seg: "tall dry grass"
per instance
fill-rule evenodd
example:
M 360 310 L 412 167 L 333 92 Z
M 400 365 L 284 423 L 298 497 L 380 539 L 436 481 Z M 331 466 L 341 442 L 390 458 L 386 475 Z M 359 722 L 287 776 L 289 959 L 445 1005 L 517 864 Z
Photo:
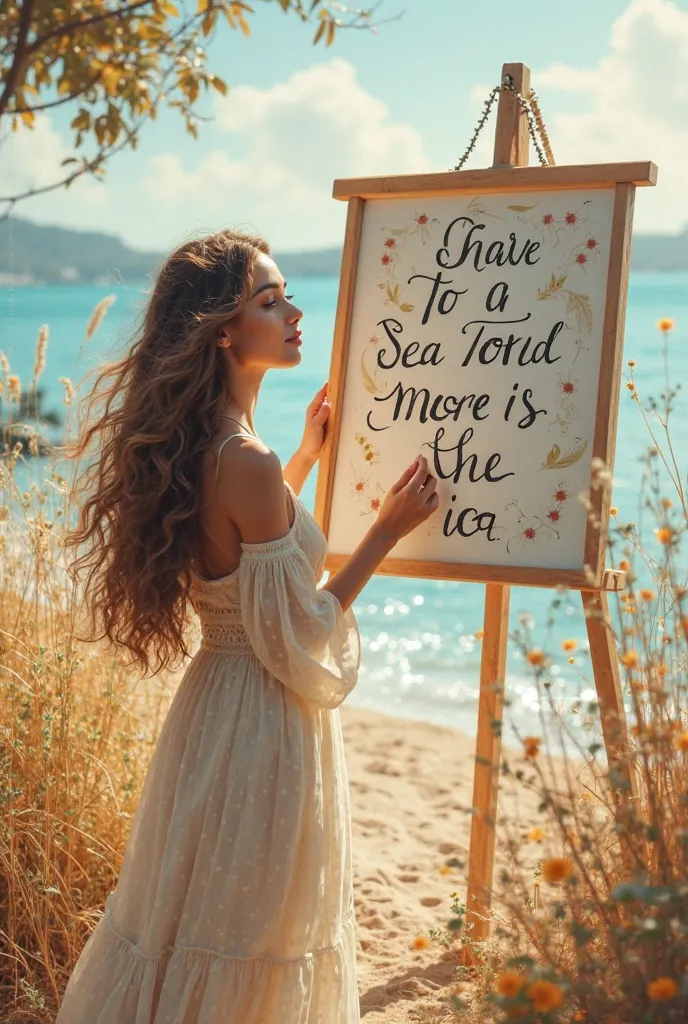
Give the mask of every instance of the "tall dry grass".
M 537 735 L 521 736 L 521 757 L 507 756 L 501 767 L 502 786 L 509 789 L 515 807 L 524 786 L 539 795 L 540 819 L 528 821 L 518 814 L 500 817 L 498 828 L 508 845 L 508 865 L 495 883 L 493 939 L 483 948 L 464 937 L 475 966 L 459 969 L 457 990 L 449 999 L 458 1020 L 503 1023 L 517 1020 L 525 1024 L 583 1021 L 592 1024 L 635 1024 L 688 1021 L 688 594 L 686 463 L 673 441 L 671 428 L 676 396 L 669 369 L 668 350 L 671 321 L 660 321 L 666 380 L 664 393 L 656 399 L 642 395 L 631 360 L 626 387 L 651 433 L 639 484 L 639 506 L 633 523 L 613 508 L 609 547 L 611 563 L 626 572 L 625 587 L 616 597 L 616 613 L 607 624 L 615 639 L 631 738 L 616 763 L 606 763 L 597 702 L 583 697 L 565 708 L 554 695 L 552 668 L 563 659 L 576 665 L 587 690 L 594 687 L 589 662 L 571 639 L 557 653 L 535 646 L 531 630 L 522 623 L 513 638 L 532 670 L 541 714 Z M 463 927 L 458 905 L 448 927 L 448 935 Z M 565 599 L 559 594 L 554 602 L 555 610 Z M 601 466 L 600 482 L 608 478 Z
M 68 975 L 100 914 L 107 894 L 115 887 L 130 823 L 159 730 L 173 692 L 174 681 L 166 676 L 142 682 L 115 653 L 78 640 L 80 600 L 65 563 L 62 539 L 77 507 L 72 474 L 78 467 L 65 468 L 56 457 L 44 461 L 32 458 L 38 447 L 33 422 L 27 424 L 28 441 L 4 444 L 20 410 L 26 414 L 36 403 L 37 383 L 46 366 L 49 331 L 40 329 L 32 380 L 24 388 L 4 356 L 0 359 L 3 439 L 0 454 L 0 1020 L 53 1022 Z M 66 438 L 74 433 L 79 386 L 63 377 Z M 95 307 L 84 340 L 94 335 L 111 301 L 111 296 Z

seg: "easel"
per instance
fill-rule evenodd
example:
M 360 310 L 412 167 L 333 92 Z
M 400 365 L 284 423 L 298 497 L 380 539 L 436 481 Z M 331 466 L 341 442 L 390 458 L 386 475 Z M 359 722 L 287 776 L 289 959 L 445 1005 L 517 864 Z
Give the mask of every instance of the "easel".
M 501 729 L 494 724 L 502 724 L 510 595 L 510 584 L 486 583 L 473 798 L 473 814 L 470 837 L 466 921 L 471 939 L 479 941 L 487 938 L 490 930 L 491 886 L 493 881 L 501 742 Z M 624 573 L 606 570 L 600 585 L 580 590 L 584 611 L 607 756 L 625 778 L 628 794 L 636 795 L 635 777 L 621 755 L 629 746 L 618 661 L 609 613 L 608 592 L 624 589 Z M 499 101 L 493 161 L 494 166 L 525 167 L 528 163 L 529 138 L 526 118 L 513 92 L 501 91 Z M 617 408 L 598 404 L 593 453 L 607 465 L 612 465 L 616 433 Z M 626 246 L 621 258 L 625 261 L 620 276 L 621 285 L 616 295 L 608 295 L 607 318 L 604 326 L 605 338 L 610 331 L 622 332 L 628 272 L 629 253 Z M 614 214 L 613 231 L 624 230 L 633 208 L 634 185 L 619 187 Z M 526 97 L 530 92 L 530 69 L 521 64 L 504 64 L 502 71 L 502 83 L 509 75 L 515 91 Z M 606 524 L 610 506 L 610 488 L 606 484 L 591 492 L 591 514 Z M 586 541 L 586 564 L 596 564 L 598 552 Z M 606 529 L 599 529 L 592 538 L 594 545 L 604 545 Z M 620 376 L 620 358 L 609 372 Z M 600 394 L 604 394 L 601 379 Z M 605 429 L 600 429 L 602 418 Z
M 625 304 L 630 260 L 631 223 L 636 186 L 655 185 L 657 168 L 650 162 L 528 168 L 529 124 L 517 95 L 530 96 L 530 70 L 522 64 L 504 64 L 501 83 L 511 82 L 511 89 L 500 89 L 493 167 L 489 169 L 335 180 L 332 197 L 349 203 L 329 383 L 335 413 L 321 457 L 316 494 L 316 518 L 328 536 L 334 481 L 333 470 L 342 423 L 342 407 L 365 203 L 385 200 L 496 192 L 613 189 L 608 274 L 591 457 L 606 467 L 613 467 L 622 361 Z M 581 567 L 575 569 L 461 564 L 459 576 L 456 565 L 441 561 L 405 559 L 390 555 L 377 568 L 377 573 L 479 582 L 486 587 L 467 892 L 467 931 L 472 940 L 484 940 L 489 934 L 493 875 L 510 592 L 511 584 L 565 588 L 581 592 L 607 757 L 620 781 L 615 796 L 618 806 L 637 798 L 636 781 L 626 756 L 629 748 L 619 671 L 607 595 L 624 588 L 623 572 L 605 569 L 606 537 L 611 495 L 609 479 L 600 477 L 591 491 Z M 324 566 L 334 573 L 346 562 L 346 554 L 329 552 Z

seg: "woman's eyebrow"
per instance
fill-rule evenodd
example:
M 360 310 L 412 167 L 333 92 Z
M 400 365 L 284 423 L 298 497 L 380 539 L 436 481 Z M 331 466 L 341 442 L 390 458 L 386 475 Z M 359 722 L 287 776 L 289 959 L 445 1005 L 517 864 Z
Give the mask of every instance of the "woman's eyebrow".
M 282 285 L 275 283 L 266 283 L 259 288 L 252 294 L 251 299 L 257 295 L 261 292 L 268 289 L 279 289 Z M 286 280 L 282 283 L 285 290 L 286 290 L 287 284 Z

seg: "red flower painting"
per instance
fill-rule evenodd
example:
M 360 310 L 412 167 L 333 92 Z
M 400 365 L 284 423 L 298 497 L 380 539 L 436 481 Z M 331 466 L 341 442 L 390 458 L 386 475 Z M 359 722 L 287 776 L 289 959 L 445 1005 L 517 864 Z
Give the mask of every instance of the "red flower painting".
M 555 492 L 554 497 L 555 501 L 561 503 L 567 500 L 568 495 L 566 491 L 562 489 L 559 489 Z
M 548 213 L 543 216 L 542 221 L 543 219 L 543 224 L 548 225 L 552 224 L 554 220 L 553 214 L 549 213 Z
M 598 245 L 597 241 L 593 238 L 589 238 L 586 242 L 586 247 L 590 250 L 595 250 Z
M 576 257 L 576 261 L 579 265 L 583 265 L 587 263 L 588 258 L 585 253 L 579 253 Z
M 394 238 L 388 237 L 385 241 L 384 245 L 388 248 L 393 248 L 396 246 L 396 242 Z
M 426 214 L 420 214 L 417 218 L 417 223 L 422 226 L 428 223 L 428 218 Z
M 524 537 L 529 540 L 535 539 L 536 533 L 535 529 L 532 527 L 527 527 L 523 532 Z
M 566 394 L 570 394 L 574 393 L 575 389 L 574 384 L 570 381 L 566 381 L 561 384 L 562 391 Z
M 387 265 L 391 262 L 391 257 L 386 252 L 381 258 L 381 263 L 386 266 Z
M 551 522 L 555 522 L 559 521 L 560 517 L 560 513 L 557 509 L 553 509 L 548 512 L 547 516 Z
M 565 216 L 565 223 L 568 225 L 574 225 L 577 221 L 577 217 L 575 213 L 571 212 L 567 212 Z

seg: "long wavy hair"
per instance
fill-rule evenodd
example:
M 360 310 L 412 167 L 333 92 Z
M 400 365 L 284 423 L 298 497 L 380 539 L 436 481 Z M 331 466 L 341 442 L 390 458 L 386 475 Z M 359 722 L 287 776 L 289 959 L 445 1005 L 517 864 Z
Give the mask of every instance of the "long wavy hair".
M 106 639 L 113 645 L 127 649 L 145 676 L 177 665 L 189 654 L 186 642 L 191 563 L 199 542 L 201 502 L 201 472 L 203 456 L 220 427 L 219 415 L 229 396 L 226 363 L 216 343 L 218 328 L 237 316 L 251 291 L 255 263 L 259 253 L 270 254 L 264 239 L 227 229 L 180 245 L 160 266 L 140 327 L 124 358 L 98 370 L 77 442 L 64 450 L 71 459 L 86 457 L 86 467 L 77 477 L 78 520 L 64 542 L 77 553 L 71 569 L 87 614 L 89 641 Z

